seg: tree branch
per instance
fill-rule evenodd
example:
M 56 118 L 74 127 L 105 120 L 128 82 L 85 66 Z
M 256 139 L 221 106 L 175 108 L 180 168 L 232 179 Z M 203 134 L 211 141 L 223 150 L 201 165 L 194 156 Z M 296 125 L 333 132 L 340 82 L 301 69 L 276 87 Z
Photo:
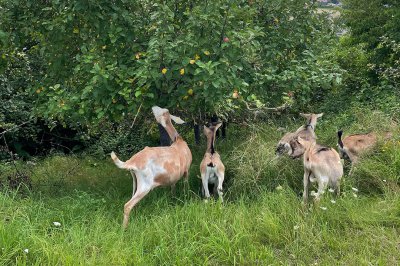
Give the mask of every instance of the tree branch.
M 287 103 L 285 103 L 279 106 L 275 107 L 267 107 L 263 105 L 264 106 L 259 107 L 251 108 L 247 102 L 245 100 L 244 102 L 247 110 L 253 113 L 254 113 L 254 119 L 256 119 L 258 115 L 263 114 L 264 114 L 267 112 L 281 112 L 291 107 L 291 105 Z

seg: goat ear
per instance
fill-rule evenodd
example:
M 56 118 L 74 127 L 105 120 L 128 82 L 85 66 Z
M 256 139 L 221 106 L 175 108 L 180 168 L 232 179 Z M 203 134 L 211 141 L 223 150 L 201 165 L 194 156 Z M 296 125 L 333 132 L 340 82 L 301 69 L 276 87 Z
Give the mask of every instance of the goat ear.
M 210 131 L 210 129 L 205 125 L 204 124 L 203 131 L 206 136 Z
M 216 124 L 215 127 L 215 131 L 219 129 L 218 128 L 222 125 L 222 122 L 220 122 Z
M 318 118 L 322 117 L 324 113 L 319 113 L 321 114 L 317 114 L 316 117 Z
M 175 123 L 180 124 L 181 124 L 185 123 L 182 119 L 176 116 L 170 115 L 171 121 L 172 119 Z
M 303 138 L 299 137 L 296 138 L 296 139 L 300 144 L 304 146 L 305 140 Z

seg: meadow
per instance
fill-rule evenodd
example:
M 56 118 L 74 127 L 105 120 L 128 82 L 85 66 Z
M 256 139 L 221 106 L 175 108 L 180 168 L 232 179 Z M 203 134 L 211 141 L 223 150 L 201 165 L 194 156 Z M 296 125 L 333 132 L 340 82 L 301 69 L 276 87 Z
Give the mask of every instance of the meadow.
M 63 1 L 0 0 L 0 265 L 399 265 L 400 258 L 400 2 L 383 0 L 370 1 L 354 0 L 332 1 L 342 7 L 319 8 L 318 1 L 303 0 L 191 1 L 134 1 L 83 0 Z M 350 162 L 345 163 L 340 198 L 327 191 L 319 203 L 302 204 L 303 178 L 302 160 L 275 156 L 276 145 L 285 132 L 293 131 L 306 123 L 298 112 L 325 113 L 316 126 L 317 143 L 337 149 L 337 130 L 343 130 L 345 134 L 374 132 L 378 137 L 378 145 L 362 158 L 350 177 Z M 124 161 L 146 146 L 157 146 L 160 142 L 159 127 L 150 111 L 155 104 L 188 122 L 175 128 L 187 142 L 193 155 L 188 191 L 179 181 L 174 196 L 168 187 L 153 190 L 132 210 L 127 231 L 122 230 L 123 207 L 132 196 L 132 178 L 128 171 L 116 168 L 109 155 L 113 151 Z M 228 120 L 227 137 L 217 139 L 216 148 L 226 166 L 223 203 L 215 199 L 205 202 L 200 196 L 199 165 L 206 149 L 205 136 L 198 145 L 194 132 L 212 119 Z
M 320 203 L 304 206 L 301 199 L 303 170 L 301 161 L 274 157 L 275 146 L 285 130 L 294 130 L 304 122 L 300 119 L 295 121 L 281 119 L 244 127 L 230 125 L 227 139 L 217 141 L 217 149 L 226 165 L 225 203 L 213 200 L 206 203 L 199 196 L 200 181 L 198 168 L 206 145 L 193 145 L 193 135 L 185 136 L 191 148 L 194 160 L 191 168 L 189 193 L 183 190 L 183 181 L 178 183 L 176 197 L 172 196 L 169 188 L 159 188 L 153 191 L 133 209 L 128 229 L 124 232 L 121 227 L 123 206 L 132 194 L 132 181 L 128 172 L 115 167 L 107 155 L 96 157 L 88 155 L 55 155 L 19 163 L 18 167 L 32 178 L 32 190 L 20 185 L 18 190 L 3 188 L 0 194 L 0 265 L 339 265 L 396 265 L 400 260 L 400 157 L 399 126 L 393 119 L 378 112 L 358 111 L 353 112 L 353 116 L 331 116 L 327 114 L 319 121 L 316 131 L 319 142 L 336 148 L 336 129 L 343 128 L 346 133 L 372 130 L 381 132 L 391 130 L 395 137 L 388 141 L 381 141 L 376 149 L 364 158 L 351 177 L 345 175 L 342 184 L 342 195 L 336 199 L 329 191 L 324 195 Z M 2 166 L 1 179 L 13 171 L 13 165 Z M 127 160 L 129 155 L 121 155 L 121 159 Z M 345 174 L 350 169 L 346 163 Z

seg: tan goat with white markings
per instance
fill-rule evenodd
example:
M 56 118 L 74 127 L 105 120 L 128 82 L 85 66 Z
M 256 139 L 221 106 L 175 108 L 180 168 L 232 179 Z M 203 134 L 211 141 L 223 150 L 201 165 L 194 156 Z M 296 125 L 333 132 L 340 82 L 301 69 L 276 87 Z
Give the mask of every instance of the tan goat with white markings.
M 146 147 L 141 151 L 137 153 L 127 161 L 123 162 L 118 159 L 114 152 L 111 153 L 111 157 L 116 165 L 120 168 L 129 170 L 133 178 L 133 197 L 125 204 L 124 208 L 123 227 L 126 228 L 129 220 L 129 215 L 133 207 L 146 195 L 154 188 L 160 186 L 171 186 L 173 190 L 178 180 L 185 175 L 185 184 L 187 185 L 189 170 L 192 160 L 192 154 L 187 144 L 177 132 L 172 124 L 171 119 L 176 123 L 181 124 L 185 122 L 179 118 L 169 114 L 169 110 L 154 106 L 152 110 L 157 122 L 161 124 L 166 130 L 169 136 L 173 142 L 171 146 L 165 147 Z
M 371 150 L 376 146 L 377 142 L 377 137 L 375 133 L 357 134 L 350 135 L 346 137 L 342 140 L 342 136 L 343 132 L 341 129 L 338 133 L 338 146 L 340 157 L 344 159 L 349 159 L 351 162 L 351 168 L 349 174 L 350 176 L 353 173 L 355 164 L 356 164 L 361 156 L 365 153 Z
M 213 124 L 209 127 L 204 126 L 204 133 L 207 138 L 207 149 L 202 161 L 200 165 L 200 169 L 202 182 L 202 190 L 206 199 L 210 199 L 210 193 L 208 188 L 208 184 L 214 184 L 214 189 L 213 193 L 218 192 L 219 197 L 223 202 L 223 196 L 222 187 L 224 179 L 225 167 L 221 160 L 220 156 L 215 150 L 215 141 L 216 133 L 217 129 L 221 126 L 222 122 L 218 122 L 220 123 Z
M 307 203 L 308 199 L 309 182 L 318 182 L 318 190 L 316 194 L 314 192 L 315 200 L 318 201 L 328 185 L 336 190 L 336 195 L 339 196 L 340 192 L 340 181 L 343 174 L 343 167 L 338 153 L 334 149 L 322 146 L 313 141 L 304 140 L 300 137 L 296 139 L 304 148 L 303 162 L 304 168 L 303 186 L 304 184 L 303 199 L 304 203 Z
M 322 117 L 323 113 L 317 114 L 308 114 L 300 113 L 301 116 L 307 119 L 307 124 L 300 127 L 294 132 L 286 133 L 281 139 L 278 143 L 276 150 L 276 155 L 280 156 L 286 153 L 293 159 L 297 158 L 303 155 L 305 149 L 296 141 L 292 141 L 300 137 L 307 140 L 316 140 L 316 136 L 314 131 L 317 123 L 318 118 Z

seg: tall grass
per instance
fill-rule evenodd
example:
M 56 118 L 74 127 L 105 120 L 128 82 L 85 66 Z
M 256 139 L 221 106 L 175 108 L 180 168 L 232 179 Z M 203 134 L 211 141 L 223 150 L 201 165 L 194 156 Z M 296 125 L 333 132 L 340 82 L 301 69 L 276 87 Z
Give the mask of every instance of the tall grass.
M 192 193 L 185 195 L 182 184 L 178 185 L 176 198 L 172 197 L 168 188 L 159 188 L 151 192 L 132 210 L 130 225 L 125 233 L 121 228 L 123 204 L 131 197 L 132 183 L 129 173 L 115 167 L 110 160 L 100 160 L 88 157 L 55 156 L 38 161 L 35 166 L 24 165 L 32 178 L 33 188 L 30 193 L 21 194 L 16 191 L 5 190 L 0 193 L 0 265 L 219 265 L 266 265 L 271 264 L 330 265 L 334 264 L 353 265 L 396 265 L 400 259 L 399 245 L 400 233 L 400 199 L 399 195 L 400 145 L 397 138 L 379 145 L 357 168 L 353 177 L 344 176 L 343 195 L 335 201 L 332 194 L 326 193 L 318 205 L 310 204 L 307 208 L 301 204 L 302 165 L 300 160 L 285 158 L 276 159 L 274 153 L 275 146 L 282 134 L 274 122 L 267 125 L 244 129 L 236 129 L 228 136 L 228 140 L 217 140 L 217 147 L 227 167 L 227 176 L 225 202 L 213 201 L 204 203 L 198 195 L 200 183 L 197 177 L 204 147 L 191 146 L 194 159 L 191 171 L 190 185 Z M 340 118 L 325 116 L 317 126 L 318 141 L 329 146 L 336 145 L 335 133 L 338 127 L 346 126 Z M 375 129 L 376 116 L 382 121 L 383 114 L 372 113 L 353 122 L 346 131 L 351 132 L 362 127 Z M 291 130 L 297 129 L 302 120 L 286 125 Z M 390 128 L 397 135 L 399 127 L 394 123 Z M 62 226 L 56 226 L 52 222 L 59 222 Z

